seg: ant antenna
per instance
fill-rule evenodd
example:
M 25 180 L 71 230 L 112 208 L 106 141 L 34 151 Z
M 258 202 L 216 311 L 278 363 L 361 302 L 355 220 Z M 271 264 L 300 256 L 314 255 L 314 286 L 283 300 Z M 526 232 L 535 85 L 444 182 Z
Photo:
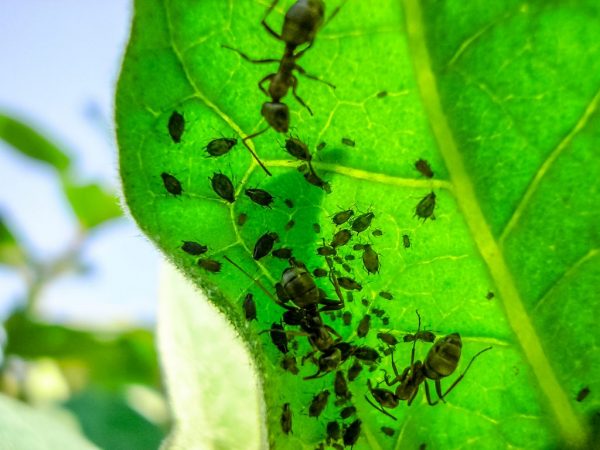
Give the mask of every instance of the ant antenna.
M 268 176 L 272 176 L 271 172 L 269 171 L 259 158 L 258 156 L 250 147 L 245 141 L 253 138 L 263 133 L 269 129 L 269 127 L 266 128 L 256 133 L 249 135 L 242 139 L 242 143 L 244 144 L 255 160 L 265 172 Z
M 260 281 L 255 279 L 247 272 L 240 266 L 232 260 L 227 256 L 226 255 L 222 257 L 239 270 L 257 285 L 268 297 L 277 302 L 271 293 L 264 287 Z

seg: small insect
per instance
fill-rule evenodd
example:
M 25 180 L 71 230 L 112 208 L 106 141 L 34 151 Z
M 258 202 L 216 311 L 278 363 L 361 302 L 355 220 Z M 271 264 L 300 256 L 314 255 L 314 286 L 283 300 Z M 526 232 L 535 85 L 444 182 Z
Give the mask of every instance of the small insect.
M 354 381 L 359 375 L 362 370 L 362 365 L 357 361 L 355 361 L 353 365 L 349 368 L 348 373 L 348 380 L 350 381 Z
M 368 333 L 370 328 L 370 324 L 371 316 L 367 313 L 361 320 L 357 328 L 357 336 L 360 338 L 364 338 Z
M 371 309 L 371 311 L 376 317 L 380 318 L 384 315 L 385 311 L 381 309 L 375 307 Z
M 363 244 L 357 244 L 353 245 L 353 250 L 355 251 L 359 251 L 363 250 L 364 246 Z
M 321 256 L 332 256 L 336 254 L 336 250 L 333 248 L 329 246 L 322 246 L 318 248 L 317 249 L 317 254 Z
M 181 247 L 182 250 L 188 254 L 197 256 L 202 254 L 206 252 L 209 248 L 206 246 L 193 241 L 182 241 L 183 243 Z
M 352 210 L 346 210 L 338 212 L 334 215 L 332 219 L 333 223 L 337 225 L 341 225 L 345 223 L 354 215 L 354 211 Z
M 343 259 L 339 256 L 334 256 L 333 259 L 337 264 L 343 264 Z
M 274 345 L 278 348 L 281 353 L 285 354 L 289 352 L 288 345 L 288 341 L 287 336 L 282 325 L 277 323 L 273 323 L 270 330 L 266 330 L 269 334 Z
M 581 402 L 586 399 L 590 392 L 590 390 L 588 386 L 582 388 L 577 395 L 576 400 L 576 401 Z
M 343 144 L 350 147 L 355 147 L 355 141 L 352 140 L 348 138 L 345 137 L 341 139 L 342 144 Z
M 339 423 L 336 421 L 332 421 L 327 424 L 327 425 L 326 429 L 328 442 L 335 441 L 339 440 L 341 437 L 341 429 Z
M 292 219 L 286 223 L 285 228 L 284 226 L 285 231 L 289 231 L 291 229 L 295 226 L 295 221 Z
M 234 188 L 230 179 L 225 175 L 221 173 L 214 173 L 211 179 L 211 184 L 213 189 L 216 194 L 228 202 L 232 204 L 235 200 Z
M 354 420 L 345 430 L 343 436 L 343 442 L 345 446 L 353 446 L 357 441 L 360 435 L 362 421 L 359 419 Z
M 378 255 L 372 248 L 370 244 L 364 244 L 364 251 L 362 257 L 363 264 L 365 268 L 369 274 L 375 274 L 379 272 L 379 259 Z
M 296 359 L 294 356 L 288 353 L 283 358 L 281 362 L 281 367 L 285 370 L 295 375 L 299 374 L 299 369 L 297 368 L 297 364 Z
M 350 254 L 348 255 L 347 255 L 343 258 L 347 261 L 351 261 L 355 260 L 355 256 Z
M 379 237 L 383 235 L 383 234 L 382 230 L 378 229 L 376 229 L 372 231 L 372 235 L 376 237 Z
M 291 249 L 282 247 L 283 248 L 276 249 L 272 251 L 272 255 L 275 257 L 288 260 L 292 257 L 292 251 Z
M 338 277 L 337 279 L 340 286 L 345 289 L 348 290 L 355 290 L 359 291 L 362 289 L 362 285 L 357 282 L 354 280 L 348 277 Z
M 486 299 L 491 300 L 495 297 L 495 294 L 491 291 L 489 291 L 486 295 Z
M 340 413 L 340 417 L 343 419 L 346 419 L 350 417 L 356 413 L 356 408 L 353 406 L 350 406 L 343 408 Z
M 342 319 L 345 326 L 349 326 L 351 324 L 352 318 L 352 313 L 348 311 L 345 311 L 342 315 Z
M 415 167 L 421 174 L 427 178 L 431 178 L 435 175 L 434 174 L 428 161 L 427 161 L 423 159 L 420 159 L 415 162 Z
M 379 98 L 383 98 L 387 96 L 388 94 L 388 92 L 384 90 L 385 91 L 381 91 L 377 93 L 377 97 Z
M 382 428 L 381 426 L 381 431 L 386 435 L 391 437 L 392 436 L 394 435 L 395 431 L 393 428 L 385 426 L 383 426 Z
M 313 270 L 313 275 L 318 278 L 327 276 L 328 273 L 325 269 L 319 268 Z
M 342 263 L 342 266 L 343 270 L 347 272 L 348 273 L 352 273 L 352 269 L 349 265 L 344 263 L 343 265 Z
M 199 260 L 198 261 L 198 265 L 205 270 L 211 272 L 216 273 L 220 272 L 221 268 L 221 263 L 217 261 L 210 259 L 201 259 Z
M 425 443 L 421 443 L 419 447 L 419 450 L 426 450 L 427 446 Z
M 384 317 L 382 320 L 382 324 L 385 326 L 389 325 L 389 317 Z
M 361 346 L 355 348 L 353 353 L 356 358 L 368 364 L 373 364 L 377 362 L 380 358 L 379 353 L 374 349 L 370 347 L 366 346 Z
M 374 213 L 370 212 L 359 216 L 353 221 L 352 226 L 353 231 L 359 233 L 365 231 L 371 224 L 371 222 L 374 217 Z
M 278 236 L 277 233 L 271 232 L 267 232 L 260 237 L 257 241 L 254 247 L 253 252 L 253 259 L 258 260 L 270 253 L 276 240 L 278 240 Z
M 272 204 L 274 199 L 272 195 L 268 192 L 264 190 L 255 188 L 253 189 L 245 189 L 245 194 L 254 202 L 259 205 L 263 206 L 268 207 Z
M 410 239 L 408 235 L 404 234 L 402 238 L 403 240 L 403 244 L 404 248 L 409 248 L 411 247 L 411 243 Z
M 377 338 L 381 340 L 386 344 L 390 346 L 395 346 L 398 342 L 397 340 L 392 334 L 384 332 L 380 332 L 378 333 L 377 334 Z
M 246 222 L 248 217 L 246 213 L 241 213 L 238 215 L 237 222 L 238 226 L 243 226 Z
M 434 342 L 436 337 L 434 333 L 430 331 L 424 330 L 422 331 L 417 332 L 419 333 L 412 334 L 408 334 L 403 337 L 403 341 L 406 342 L 412 342 L 418 340 L 425 342 L 430 342 L 428 343 Z
M 183 190 L 181 184 L 177 178 L 165 172 L 164 171 L 161 175 L 165 188 L 171 195 L 177 196 L 181 194 Z
M 347 244 L 351 238 L 352 236 L 351 232 L 350 231 L 346 229 L 342 229 L 335 233 L 332 240 L 331 245 L 333 247 L 339 247 Z
M 362 298 L 361 301 L 362 305 L 366 307 L 370 306 L 368 305 L 370 304 L 368 299 L 366 298 Z
M 286 199 L 285 198 L 284 203 L 287 207 L 291 209 L 292 208 L 294 207 L 294 204 L 292 200 L 290 199 Z
M 380 297 L 390 301 L 393 300 L 393 296 L 391 293 L 384 291 L 382 291 L 378 293 Z
M 317 145 L 316 150 L 319 151 L 323 150 L 327 144 L 325 144 L 327 143 L 323 141 L 321 142 Z
M 185 121 L 183 115 L 176 111 L 174 111 L 171 115 L 169 119 L 168 125 L 168 129 L 171 139 L 176 143 L 180 143 L 184 131 L 185 125 Z
M 330 394 L 329 390 L 324 390 L 316 395 L 313 399 L 309 407 L 309 417 L 314 417 L 318 418 L 325 408 L 327 404 Z
M 252 293 L 248 293 L 245 297 L 243 304 L 244 311 L 246 320 L 249 321 L 256 320 L 257 316 L 256 304 L 255 304 Z
M 206 149 L 207 152 L 210 156 L 217 157 L 224 155 L 230 151 L 237 143 L 237 139 L 233 138 L 219 138 L 213 140 L 207 144 Z
M 352 292 L 350 291 L 348 292 L 346 292 L 346 298 L 349 303 L 352 303 L 354 301 L 354 297 Z
M 320 225 L 318 223 L 314 223 L 312 226 L 315 233 L 319 234 L 321 230 Z
M 434 212 L 436 201 L 436 194 L 432 191 L 423 198 L 417 205 L 415 211 L 415 216 L 417 216 L 425 221 L 429 218 L 431 218 L 431 220 L 435 220 Z
M 283 405 L 280 421 L 282 432 L 286 434 L 290 433 L 292 429 L 292 413 L 289 402 Z
M 297 159 L 305 161 L 311 161 L 312 157 L 309 150 L 307 145 L 298 139 L 296 138 L 290 137 L 286 139 L 285 146 L 285 150 L 292 156 Z
M 335 376 L 334 385 L 334 390 L 336 397 L 343 399 L 347 399 L 351 397 L 351 394 L 348 388 L 347 382 L 342 371 L 337 371 Z
M 325 181 L 321 178 L 312 170 L 311 170 L 303 175 L 307 182 L 319 188 L 320 188 L 328 194 L 331 193 L 331 187 L 329 183 Z

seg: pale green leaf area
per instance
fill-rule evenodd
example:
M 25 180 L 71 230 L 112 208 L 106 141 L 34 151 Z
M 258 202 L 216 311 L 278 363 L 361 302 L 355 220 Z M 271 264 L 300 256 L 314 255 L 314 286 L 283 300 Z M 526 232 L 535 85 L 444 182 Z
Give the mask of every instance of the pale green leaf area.
M 0 447 L 4 450 L 90 450 L 98 448 L 84 438 L 74 423 L 69 423 L 66 417 L 61 417 L 56 411 L 50 412 L 34 409 L 8 397 L 1 395 L 0 400 L 0 443 Z
M 369 372 L 367 365 L 351 386 L 356 414 L 364 424 L 355 449 L 417 449 L 422 443 L 433 449 L 540 449 L 585 446 L 590 432 L 588 422 L 598 410 L 599 372 L 594 319 L 599 311 L 593 288 L 598 279 L 598 211 L 591 205 L 598 191 L 597 136 L 599 130 L 597 109 L 599 32 L 594 8 L 575 1 L 567 7 L 475 2 L 347 2 L 299 62 L 309 72 L 337 85 L 336 89 L 299 76 L 298 93 L 314 111 L 313 117 L 289 94 L 284 100 L 290 107 L 292 131 L 314 150 L 321 141 L 328 145 L 315 155 L 314 168 L 333 186 L 331 195 L 307 183 L 282 147 L 285 137 L 271 130 L 252 141 L 255 149 L 274 176 L 267 177 L 238 140 L 264 127 L 259 108 L 266 99 L 256 83 L 278 66 L 251 64 L 220 45 L 231 45 L 256 58 L 280 57 L 284 47 L 259 25 L 268 3 L 249 2 L 137 0 L 131 38 L 117 91 L 117 120 L 121 173 L 126 201 L 140 227 L 190 280 L 207 290 L 210 299 L 236 327 L 254 359 L 264 394 L 268 443 L 278 449 L 314 448 L 325 439 L 326 422 L 338 419 L 343 405 L 335 405 L 332 374 L 307 382 L 301 378 L 317 371 L 312 363 L 299 361 L 311 349 L 305 338 L 296 336 L 299 376 L 280 369 L 281 355 L 262 331 L 279 322 L 283 310 L 222 256 L 229 256 L 271 291 L 288 263 L 268 256 L 255 263 L 251 256 L 257 238 L 271 230 L 311 269 L 327 266 L 315 250 L 336 231 L 330 217 L 341 208 L 376 214 L 370 229 L 356 236 L 337 253 L 355 255 L 350 275 L 364 286 L 344 308 L 354 316 L 349 327 L 334 315 L 325 319 L 347 342 L 381 348 L 376 332 L 389 331 L 399 337 L 416 329 L 416 308 L 423 318 L 422 326 L 441 336 L 457 331 L 463 339 L 463 354 L 458 371 L 441 384 L 448 387 L 474 354 L 489 346 L 442 405 L 429 407 L 422 388 L 410 408 L 404 402 L 392 411 L 398 422 L 382 414 L 364 400 L 367 378 L 375 384 L 383 380 L 381 369 L 392 370 L 387 356 Z M 180 249 L 183 240 L 197 241 L 210 247 L 206 256 L 222 262 L 221 272 L 211 275 Z M 237 200 L 230 206 L 212 191 L 209 178 L 220 171 L 234 180 Z M 370 243 L 380 256 L 381 272 L 368 276 L 353 243 Z M 197 430 L 213 422 L 173 398 L 175 416 Z M 436 220 L 421 221 L 414 217 L 415 206 L 431 189 L 437 194 Z M 220 136 L 237 137 L 238 145 L 226 156 L 209 158 L 203 147 Z M 277 197 L 271 210 L 255 205 L 242 192 L 247 186 L 264 188 Z M 333 393 L 319 420 L 307 415 L 312 397 L 325 388 Z M 246 324 L 240 304 L 248 290 L 255 295 L 259 320 Z M 172 140 L 167 125 L 174 110 L 184 115 L 185 127 L 180 144 Z M 283 403 L 291 403 L 294 434 L 283 435 L 279 422 Z M 163 171 L 177 177 L 184 191 L 178 197 L 167 192 L 160 175 Z M 435 173 L 433 180 L 424 179 L 412 166 L 418 158 L 428 159 Z M 410 344 L 400 343 L 394 352 L 400 371 L 410 363 Z M 368 312 L 372 316 L 370 333 L 363 340 L 355 335 L 359 320 Z M 268 18 L 274 29 L 280 29 L 286 1 Z M 325 278 L 316 281 L 330 298 L 336 298 L 332 284 Z M 214 391 L 232 389 L 226 370 Z M 416 355 L 422 361 L 431 345 L 419 342 Z M 580 403 L 575 398 L 582 387 L 589 386 L 590 395 Z M 177 331 L 206 340 L 199 329 Z M 391 302 L 376 295 L 384 289 L 395 296 Z M 236 225 L 240 212 L 249 214 L 245 226 Z M 392 438 L 379 431 L 383 425 L 395 428 Z M 385 309 L 388 325 L 372 311 Z M 189 385 L 190 403 L 201 387 Z M 356 141 L 355 148 L 340 144 L 343 137 Z M 403 234 L 411 237 L 412 247 L 403 248 Z M 194 319 L 181 320 L 181 327 L 195 327 Z M 217 358 L 205 363 L 220 371 Z M 169 391 L 179 381 L 168 376 Z M 382 237 L 372 236 L 373 229 L 382 229 Z M 295 202 L 291 209 L 284 205 L 284 198 Z M 296 226 L 284 230 L 291 218 Z M 185 351 L 174 344 L 170 352 Z
M 23 250 L 13 232 L 2 216 L 0 216 L 0 264 L 2 264 L 17 267 L 22 265 L 25 263 L 26 257 L 24 250 Z
M 97 184 L 90 184 L 78 185 L 66 179 L 63 182 L 64 190 L 68 200 L 81 226 L 85 229 L 91 229 L 107 221 L 121 216 L 122 212 L 117 197 L 111 194 Z

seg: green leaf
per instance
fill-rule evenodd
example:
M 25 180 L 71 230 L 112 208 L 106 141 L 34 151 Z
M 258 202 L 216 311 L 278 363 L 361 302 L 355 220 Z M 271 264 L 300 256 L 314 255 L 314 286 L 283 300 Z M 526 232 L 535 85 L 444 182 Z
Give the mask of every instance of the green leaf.
M 107 221 L 121 216 L 122 212 L 119 206 L 119 202 L 118 198 L 105 190 L 100 186 L 96 184 L 78 185 L 66 179 L 63 180 L 64 190 L 67 197 L 82 227 L 86 229 L 91 229 Z
M 60 171 L 65 171 L 68 169 L 70 162 L 69 158 L 60 148 L 37 131 L 25 123 L 5 114 L 0 114 L 0 138 L 28 157 L 50 164 Z
M 22 248 L 12 232 L 4 220 L 2 216 L 0 216 L 0 264 L 10 265 L 16 267 L 21 266 L 25 263 L 26 257 L 25 251 Z
M 66 421 L 60 419 L 56 412 L 51 413 L 34 409 L 24 404 L 0 394 L 0 415 L 2 419 L 0 423 L 0 448 L 20 450 L 51 450 L 55 449 L 72 450 L 91 450 L 97 448 L 85 439 L 78 430 Z
M 266 6 L 248 2 L 136 1 L 132 33 L 117 92 L 117 121 L 121 171 L 126 202 L 140 227 L 187 277 L 209 292 L 210 300 L 228 317 L 250 349 L 263 385 L 269 442 L 278 448 L 313 448 L 324 439 L 326 422 L 339 418 L 340 407 L 331 400 L 319 420 L 308 416 L 308 406 L 316 393 L 333 387 L 333 375 L 305 381 L 316 369 L 308 360 L 296 376 L 280 369 L 281 355 L 262 331 L 279 322 L 283 310 L 223 257 L 230 257 L 271 291 L 288 263 L 268 256 L 256 263 L 251 256 L 256 240 L 266 232 L 278 232 L 281 242 L 311 269 L 328 267 L 315 250 L 337 230 L 330 217 L 343 208 L 376 214 L 371 227 L 340 250 L 341 255 L 353 254 L 352 275 L 364 287 L 344 309 L 354 315 L 351 327 L 334 317 L 325 320 L 345 340 L 378 348 L 377 332 L 388 331 L 399 337 L 417 330 L 415 308 L 421 313 L 423 327 L 441 336 L 457 332 L 463 337 L 463 356 L 458 370 L 441 384 L 447 389 L 476 353 L 491 345 L 492 350 L 481 355 L 442 405 L 428 406 L 422 388 L 410 408 L 403 402 L 393 410 L 397 423 L 365 402 L 367 378 L 375 384 L 383 380 L 382 368 L 391 373 L 389 356 L 351 383 L 352 400 L 364 425 L 355 448 L 508 448 L 540 449 L 585 446 L 593 437 L 600 400 L 600 366 L 597 362 L 598 334 L 593 332 L 600 308 L 594 287 L 599 276 L 599 209 L 592 204 L 599 190 L 600 168 L 594 154 L 600 128 L 598 109 L 600 78 L 598 7 L 594 2 L 519 4 L 507 2 L 376 2 L 347 2 L 299 62 L 307 71 L 338 86 L 336 90 L 299 76 L 298 93 L 314 111 L 313 117 L 289 95 L 283 99 L 290 107 L 293 132 L 313 150 L 323 141 L 328 145 L 315 156 L 313 166 L 332 187 L 331 195 L 305 182 L 290 155 L 280 148 L 285 138 L 270 129 L 251 143 L 274 176 L 266 177 L 238 140 L 264 128 L 259 111 L 266 98 L 255 83 L 278 66 L 252 65 L 221 45 L 233 46 L 258 59 L 282 56 L 283 46 L 260 26 Z M 223 263 L 220 273 L 210 273 L 197 266 L 197 259 L 181 250 L 182 240 L 209 246 L 207 256 Z M 213 193 L 209 179 L 218 171 L 234 179 L 237 200 L 231 206 Z M 369 275 L 351 244 L 370 243 L 382 262 L 379 274 Z M 203 147 L 220 136 L 237 137 L 238 145 L 225 156 L 209 159 Z M 416 204 L 433 190 L 436 195 L 435 220 L 421 221 L 414 217 Z M 242 193 L 246 187 L 265 189 L 277 197 L 271 210 L 254 204 Z M 246 324 L 241 305 L 247 291 L 255 294 L 259 320 Z M 279 422 L 283 403 L 289 402 L 294 413 L 293 434 L 283 435 Z M 175 110 L 186 119 L 181 140 L 170 137 L 168 123 Z M 410 344 L 400 343 L 394 354 L 400 370 L 410 365 Z M 429 161 L 436 176 L 430 181 L 413 169 L 419 157 Z M 363 339 L 356 337 L 358 321 L 369 311 L 372 331 Z M 162 174 L 174 176 L 182 188 L 167 192 Z M 280 30 L 285 2 L 267 20 Z M 330 298 L 336 298 L 332 284 L 325 278 L 316 281 Z M 296 357 L 311 351 L 306 338 L 299 336 Z M 419 341 L 416 356 L 423 361 L 431 345 Z M 575 398 L 585 385 L 592 392 L 580 403 Z M 389 326 L 375 315 L 376 309 L 386 310 Z M 395 428 L 392 438 L 379 431 L 383 425 Z M 225 373 L 218 390 L 232 389 Z M 395 295 L 391 302 L 378 296 L 383 289 Z M 236 221 L 240 212 L 249 215 L 243 228 Z M 412 247 L 403 248 L 404 234 L 410 236 Z M 196 428 L 202 427 L 202 418 L 191 415 Z M 352 147 L 342 144 L 344 137 L 357 143 Z M 382 237 L 370 235 L 372 229 L 382 229 Z M 285 207 L 284 199 L 294 200 L 294 208 Z M 285 231 L 290 218 L 296 226 Z

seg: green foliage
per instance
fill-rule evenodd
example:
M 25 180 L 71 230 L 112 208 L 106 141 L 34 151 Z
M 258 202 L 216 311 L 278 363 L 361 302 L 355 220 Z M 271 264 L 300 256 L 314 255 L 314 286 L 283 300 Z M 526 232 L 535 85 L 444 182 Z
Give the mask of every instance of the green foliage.
M 83 229 L 91 229 L 107 221 L 122 216 L 117 197 L 107 192 L 100 186 L 96 184 L 77 185 L 67 180 L 63 180 L 65 193 Z
M 182 240 L 193 240 L 209 246 L 208 258 L 231 257 L 270 290 L 288 263 L 268 257 L 256 263 L 250 255 L 258 237 L 271 230 L 311 269 L 327 266 L 315 250 L 337 230 L 330 216 L 347 207 L 376 214 L 370 229 L 354 238 L 340 253 L 350 255 L 352 243 L 371 243 L 381 262 L 380 274 L 368 275 L 358 257 L 351 265 L 352 276 L 364 287 L 346 307 L 354 317 L 348 328 L 335 316 L 326 320 L 346 341 L 378 347 L 377 331 L 389 331 L 399 337 L 416 329 L 415 308 L 422 314 L 424 327 L 442 335 L 458 331 L 463 339 L 462 371 L 472 355 L 491 344 L 494 348 L 480 357 L 444 404 L 429 408 L 421 391 L 410 409 L 404 403 L 391 412 L 400 419 L 395 423 L 365 402 L 366 380 L 382 381 L 382 372 L 364 370 L 350 388 L 364 428 L 355 448 L 460 448 L 544 448 L 585 445 L 600 401 L 593 393 L 583 403 L 574 400 L 585 385 L 600 393 L 597 333 L 590 332 L 600 311 L 597 297 L 590 294 L 599 275 L 599 210 L 592 204 L 599 189 L 600 172 L 594 153 L 600 130 L 597 7 L 594 3 L 514 5 L 507 1 L 493 3 L 382 1 L 375 8 L 367 2 L 349 1 L 321 33 L 300 62 L 307 71 L 335 84 L 337 89 L 300 77 L 298 92 L 316 114 L 312 117 L 290 95 L 283 100 L 290 106 L 293 131 L 314 150 L 321 141 L 328 145 L 315 155 L 314 168 L 333 186 L 331 195 L 307 183 L 281 147 L 284 138 L 271 130 L 252 141 L 258 154 L 274 176 L 267 178 L 241 144 L 221 158 L 208 158 L 203 148 L 220 135 L 240 138 L 264 128 L 259 112 L 265 98 L 255 84 L 277 66 L 251 65 L 220 45 L 232 45 L 257 58 L 281 56 L 284 47 L 260 28 L 264 6 L 249 2 L 185 1 L 159 3 L 137 0 L 132 34 L 117 93 L 117 118 L 121 171 L 126 200 L 140 227 L 187 277 L 208 290 L 215 305 L 227 315 L 249 347 L 264 385 L 269 441 L 279 448 L 312 448 L 324 438 L 325 423 L 338 417 L 340 408 L 332 400 L 319 420 L 307 416 L 307 406 L 318 391 L 332 389 L 333 375 L 309 381 L 301 379 L 317 370 L 308 362 L 297 377 L 280 369 L 281 355 L 262 332 L 280 319 L 283 310 L 226 261 L 219 273 L 208 273 L 180 249 Z M 234 180 L 237 200 L 229 205 L 212 192 L 209 178 L 220 171 Z M 272 209 L 261 208 L 243 195 L 243 188 L 259 186 L 277 197 Z M 435 220 L 421 221 L 414 217 L 416 204 L 432 190 L 436 193 Z M 248 289 L 255 294 L 259 321 L 245 324 L 241 303 Z M 166 127 L 174 110 L 187 121 L 180 143 L 173 142 Z M 283 435 L 279 423 L 281 406 L 289 401 L 294 413 L 293 435 Z M 165 172 L 178 178 L 184 191 L 179 196 L 167 192 L 160 175 Z M 436 176 L 425 180 L 412 166 L 419 157 L 429 161 Z M 355 327 L 367 311 L 372 315 L 371 333 L 358 339 Z M 409 364 L 411 346 L 400 343 L 395 354 L 401 370 Z M 310 350 L 305 338 L 297 337 L 299 357 Z M 333 299 L 336 294 L 326 278 L 317 283 Z M 268 20 L 279 30 L 283 6 Z M 373 309 L 385 309 L 389 326 L 373 315 Z M 418 343 L 417 356 L 424 359 L 430 344 Z M 397 430 L 391 439 L 379 431 L 383 424 Z M 395 295 L 390 302 L 377 295 L 382 289 Z M 249 221 L 241 228 L 236 219 L 242 211 Z M 409 235 L 413 245 L 405 250 L 402 235 Z M 354 148 L 341 143 L 345 137 L 357 142 Z M 381 238 L 369 234 L 375 228 L 383 230 Z M 296 203 L 292 210 L 283 204 L 288 198 Z M 389 357 L 379 367 L 391 371 Z M 284 228 L 291 218 L 296 224 L 290 231 Z M 205 340 L 200 328 L 190 333 Z M 202 417 L 191 417 L 199 428 Z M 455 375 L 441 384 L 449 386 Z
M 10 228 L 0 215 L 0 264 L 2 264 L 16 267 L 21 266 L 24 264 L 26 256 Z

